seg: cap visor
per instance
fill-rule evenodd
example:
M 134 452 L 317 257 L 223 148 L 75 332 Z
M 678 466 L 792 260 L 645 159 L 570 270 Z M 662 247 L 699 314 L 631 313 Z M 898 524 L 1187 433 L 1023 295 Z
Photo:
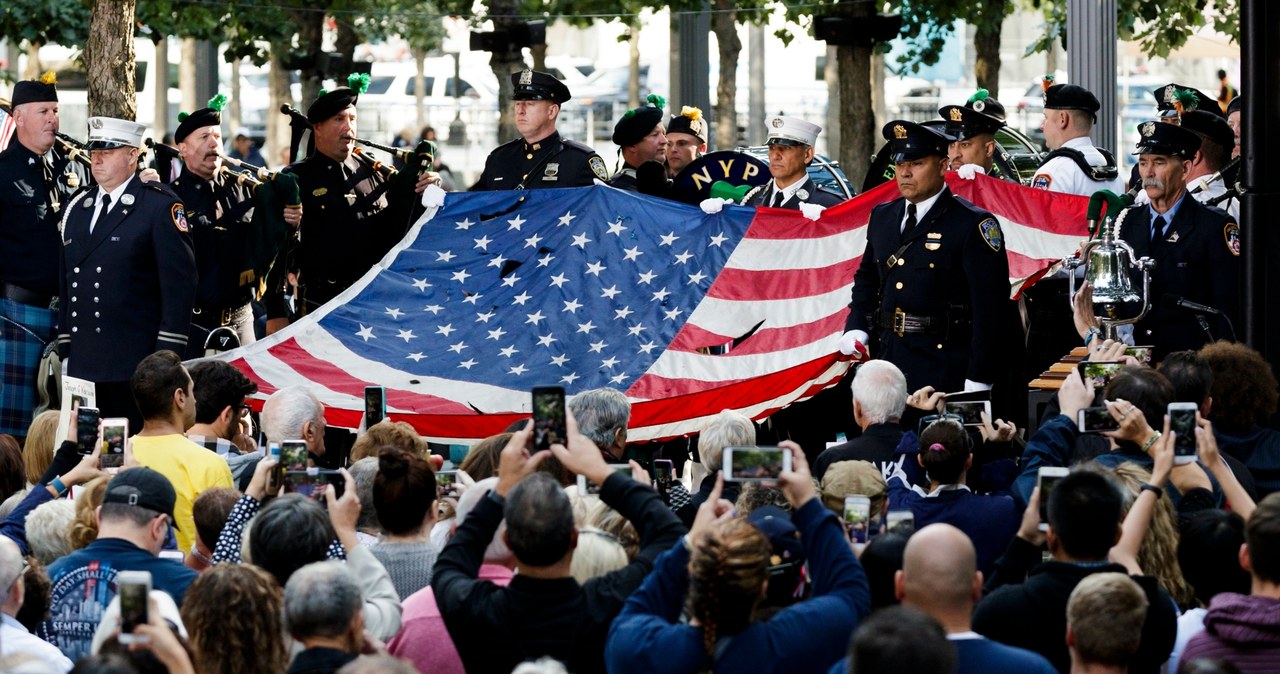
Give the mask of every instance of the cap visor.
M 96 150 L 109 150 L 121 147 L 134 147 L 133 145 L 123 142 L 103 140 L 93 140 L 88 142 L 84 145 L 86 149 L 91 151 Z
M 805 146 L 809 146 L 809 143 L 790 138 L 780 137 L 774 137 L 767 140 L 767 145 Z

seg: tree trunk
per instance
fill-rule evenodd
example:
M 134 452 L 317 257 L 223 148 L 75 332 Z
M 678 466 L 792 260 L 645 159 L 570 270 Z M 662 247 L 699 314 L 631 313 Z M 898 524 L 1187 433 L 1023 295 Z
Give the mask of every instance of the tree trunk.
M 33 42 L 28 44 L 26 65 L 22 73 L 21 79 L 26 80 L 37 80 L 41 75 L 42 65 L 39 56 L 39 51 L 41 44 Z M 15 69 L 17 64 L 16 58 L 13 64 Z
M 544 42 L 543 44 L 534 45 L 530 47 L 531 54 L 533 62 L 533 70 L 547 72 L 546 59 L 547 46 Z
M 1001 60 L 1000 51 L 1002 26 L 1007 0 L 988 0 L 981 8 L 981 20 L 977 23 L 974 38 L 975 60 L 975 75 L 977 86 L 988 90 L 992 97 L 998 97 Z
M 872 46 L 837 46 L 841 105 L 840 112 L 841 141 L 837 157 L 852 185 L 858 187 L 862 186 L 874 148 L 876 133 L 871 94 L 871 64 Z M 841 1 L 838 6 L 855 19 L 868 19 L 872 10 L 869 3 Z
M 161 36 L 154 44 L 154 57 L 152 65 L 155 71 L 155 78 L 156 86 L 152 94 L 153 115 L 152 136 L 158 141 L 169 131 L 171 124 L 176 131 L 176 120 L 168 120 L 168 93 L 169 83 L 168 72 L 169 68 L 167 48 L 168 44 L 167 38 Z
M 266 115 L 266 146 L 264 150 L 264 158 L 270 166 L 281 166 L 289 163 L 292 159 L 288 156 L 290 139 L 289 117 L 278 113 L 282 104 L 297 105 L 292 96 L 290 82 L 291 71 L 287 69 L 284 61 L 289 51 L 289 44 L 273 44 L 271 48 L 270 67 L 268 74 L 269 98 L 269 105 Z
M 299 104 L 303 112 L 317 98 L 322 87 L 324 76 L 319 68 L 322 51 L 323 27 L 325 16 L 320 12 L 294 12 L 294 20 L 298 30 L 297 35 L 298 50 L 303 53 L 305 65 L 298 71 L 301 85 L 301 100 Z M 344 80 L 339 84 L 345 84 Z
M 425 67 L 426 50 L 421 48 L 412 48 L 412 53 L 416 68 L 414 80 L 414 93 L 416 117 L 416 126 L 415 133 L 420 132 L 427 124 L 426 118 L 425 101 L 426 90 Z M 455 87 L 460 86 L 455 83 Z
M 136 119 L 135 53 L 133 40 L 136 5 L 135 0 L 93 0 L 88 38 L 84 50 L 84 61 L 87 65 L 87 79 L 88 117 L 103 116 L 131 120 Z
M 11 40 L 5 40 L 5 65 L 3 69 L 3 73 L 10 82 L 15 82 L 20 79 L 24 79 L 20 75 L 18 68 L 19 58 L 21 52 L 17 43 Z
M 196 81 L 197 77 L 196 70 L 198 49 L 197 42 L 194 38 L 182 38 L 180 46 L 181 60 L 179 64 L 179 86 L 181 94 L 181 111 L 192 112 L 205 106 L 199 104 L 196 97 Z
M 520 48 L 507 43 L 502 45 L 491 54 L 490 64 L 498 83 L 499 124 L 497 131 L 497 142 L 501 143 L 514 138 L 519 134 L 515 125 L 512 101 L 514 89 L 510 76 L 524 68 L 523 56 Z M 522 19 L 517 18 L 520 14 L 520 3 L 516 0 L 490 0 L 489 5 L 489 14 L 495 17 L 493 21 L 495 30 L 508 30 L 522 23 Z
M 233 134 L 242 124 L 241 85 L 240 79 L 241 59 L 236 58 L 230 65 L 231 73 L 230 101 L 227 109 L 229 122 L 227 132 Z
M 641 98 L 640 75 L 640 53 L 639 46 L 640 26 L 638 22 L 629 28 L 629 56 L 628 109 L 634 109 L 639 107 Z
M 736 107 L 736 75 L 742 44 L 737 32 L 736 12 L 732 0 L 715 0 L 712 21 L 712 30 L 717 39 L 720 64 L 717 81 L 715 111 L 716 134 L 715 147 L 719 149 L 730 149 L 738 146 L 738 133 Z
M 337 31 L 334 47 L 336 52 L 342 55 L 345 63 L 353 63 L 354 52 L 356 48 L 362 41 L 349 17 L 340 17 L 336 23 Z M 355 71 L 354 65 L 347 72 L 335 73 L 329 73 L 329 76 L 336 80 L 339 86 L 345 86 L 347 75 Z

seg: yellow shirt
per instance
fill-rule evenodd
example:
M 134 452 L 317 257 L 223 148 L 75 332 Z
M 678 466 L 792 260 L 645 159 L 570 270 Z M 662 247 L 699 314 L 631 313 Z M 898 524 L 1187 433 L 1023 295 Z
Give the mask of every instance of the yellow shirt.
M 141 465 L 157 471 L 169 479 L 176 492 L 176 500 L 174 512 L 177 528 L 175 533 L 180 550 L 185 554 L 189 552 L 195 540 L 195 527 L 193 517 L 193 503 L 204 490 L 217 487 L 234 488 L 233 478 L 227 461 L 215 453 L 189 440 L 183 435 L 172 434 L 161 436 L 135 436 L 132 440 L 132 453 L 135 460 Z

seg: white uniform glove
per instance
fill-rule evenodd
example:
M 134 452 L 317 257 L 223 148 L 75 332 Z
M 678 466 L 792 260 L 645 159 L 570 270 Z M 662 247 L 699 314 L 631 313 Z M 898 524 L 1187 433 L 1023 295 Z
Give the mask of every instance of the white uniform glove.
M 990 384 L 977 382 L 966 379 L 964 383 L 964 391 L 983 391 L 990 390 L 993 386 Z
M 848 356 L 858 355 L 859 360 L 869 358 L 869 350 L 867 343 L 869 340 L 869 336 L 865 331 L 859 330 L 851 330 L 844 333 L 841 337 L 839 343 L 839 349 L 842 354 Z
M 732 200 L 719 198 L 707 198 L 700 202 L 700 207 L 703 212 L 707 214 L 715 214 L 720 213 L 725 205 L 734 203 Z
M 825 209 L 827 207 L 821 205 L 801 202 L 800 205 L 800 210 L 804 217 L 814 221 L 818 220 L 821 214 Z
M 422 194 L 421 201 L 423 206 L 427 208 L 439 207 L 444 204 L 446 192 L 437 184 L 431 184 L 426 187 Z
M 963 164 L 956 171 L 959 177 L 969 180 L 973 180 L 977 174 L 986 174 L 986 170 L 982 166 L 975 164 Z

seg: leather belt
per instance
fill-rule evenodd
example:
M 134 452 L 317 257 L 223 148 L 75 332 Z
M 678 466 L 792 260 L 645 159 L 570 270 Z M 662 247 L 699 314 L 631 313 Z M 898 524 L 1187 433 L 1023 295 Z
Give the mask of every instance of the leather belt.
M 947 316 L 927 316 L 907 313 L 897 309 L 892 310 L 884 309 L 881 314 L 881 326 L 889 329 L 896 335 L 900 337 L 906 334 L 946 334 L 951 322 Z
M 55 296 L 32 291 L 19 286 L 8 283 L 1 283 L 3 298 L 27 305 L 44 308 L 49 308 Z
M 241 305 L 223 309 L 211 309 L 193 308 L 193 323 L 207 327 L 222 327 L 230 325 L 233 321 L 237 313 L 246 308 L 250 301 L 246 299 Z

